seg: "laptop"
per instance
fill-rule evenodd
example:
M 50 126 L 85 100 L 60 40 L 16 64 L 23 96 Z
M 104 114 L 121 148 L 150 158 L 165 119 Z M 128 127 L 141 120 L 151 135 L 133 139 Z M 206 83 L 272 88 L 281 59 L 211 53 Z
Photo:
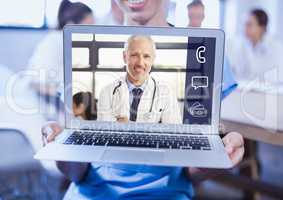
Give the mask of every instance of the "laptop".
M 38 151 L 34 157 L 37 159 L 63 161 L 86 162 L 136 164 L 164 166 L 183 166 L 213 168 L 232 168 L 232 163 L 224 149 L 224 145 L 219 135 L 219 125 L 221 98 L 222 72 L 224 48 L 224 31 L 216 29 L 181 28 L 103 26 L 93 25 L 67 25 L 64 29 L 64 76 L 65 125 L 64 130 L 55 140 Z M 107 86 L 113 84 L 126 74 L 125 65 L 123 59 L 123 52 L 125 44 L 129 37 L 135 35 L 150 37 L 156 46 L 156 56 L 150 72 L 150 77 L 154 78 L 157 83 L 165 82 L 172 91 L 177 103 L 176 115 L 180 115 L 181 123 L 162 123 L 161 121 L 149 122 L 142 120 L 121 123 L 114 120 L 100 120 L 98 113 L 97 118 L 89 119 L 74 116 L 73 109 L 73 95 L 82 92 L 91 92 L 97 106 L 104 102 L 100 96 Z M 117 81 L 117 85 L 113 90 L 120 87 Z M 110 96 L 115 94 L 114 90 Z

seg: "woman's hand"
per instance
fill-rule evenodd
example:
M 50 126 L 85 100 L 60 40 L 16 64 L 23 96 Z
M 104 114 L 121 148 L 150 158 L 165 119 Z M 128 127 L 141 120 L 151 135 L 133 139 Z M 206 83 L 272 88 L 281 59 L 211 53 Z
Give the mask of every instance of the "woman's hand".
M 66 177 L 72 181 L 77 182 L 81 181 L 86 175 L 88 171 L 90 165 L 89 163 L 71 162 L 60 161 L 56 161 L 56 164 L 58 168 Z M 57 136 L 61 133 L 63 129 L 59 124 L 60 123 L 52 121 L 43 126 L 41 130 L 42 134 L 43 142 L 44 147 L 47 143 L 54 141 Z
M 58 122 L 52 121 L 53 122 L 49 122 L 42 127 L 41 129 L 43 144 L 44 147 L 47 143 L 49 143 L 55 140 L 55 139 L 62 131 L 64 129 L 60 126 Z

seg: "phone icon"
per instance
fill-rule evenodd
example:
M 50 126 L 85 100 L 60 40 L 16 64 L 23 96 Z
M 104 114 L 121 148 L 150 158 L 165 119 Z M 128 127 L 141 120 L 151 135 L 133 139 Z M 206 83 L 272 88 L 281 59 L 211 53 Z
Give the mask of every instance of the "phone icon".
M 199 46 L 196 51 L 196 56 L 198 63 L 205 63 L 206 62 L 206 58 L 203 56 L 205 55 L 203 55 L 206 50 L 206 47 L 204 46 Z

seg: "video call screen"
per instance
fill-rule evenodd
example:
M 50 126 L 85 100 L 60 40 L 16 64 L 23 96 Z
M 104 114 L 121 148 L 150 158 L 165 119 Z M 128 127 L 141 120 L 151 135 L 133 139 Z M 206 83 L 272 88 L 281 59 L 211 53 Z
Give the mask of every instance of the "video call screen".
M 78 118 L 86 120 L 111 121 L 118 121 L 126 123 L 130 121 L 137 122 L 185 124 L 210 124 L 211 120 L 213 80 L 214 76 L 215 51 L 216 39 L 212 38 L 177 36 L 161 36 L 157 35 L 147 36 L 137 35 L 97 34 L 84 34 L 72 33 L 72 83 L 73 105 L 73 114 Z M 139 92 L 134 92 L 134 88 L 140 88 Z

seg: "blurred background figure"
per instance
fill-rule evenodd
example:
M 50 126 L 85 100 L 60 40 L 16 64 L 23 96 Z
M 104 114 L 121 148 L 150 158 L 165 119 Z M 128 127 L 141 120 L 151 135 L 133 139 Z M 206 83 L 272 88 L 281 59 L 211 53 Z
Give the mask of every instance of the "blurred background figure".
M 86 120 L 96 120 L 97 118 L 97 108 L 95 99 L 91 92 L 77 92 L 73 97 L 73 112 L 76 118 L 77 117 Z
M 62 31 L 63 27 L 67 24 L 94 24 L 94 20 L 93 11 L 86 5 L 82 3 L 78 2 L 73 3 L 68 0 L 63 0 L 60 4 L 57 17 L 58 23 L 56 31 L 50 31 L 46 37 L 41 41 L 35 49 L 34 53 L 29 62 L 28 66 L 28 70 L 32 70 L 32 71 L 37 73 L 38 75 L 30 81 L 32 86 L 39 95 L 41 97 L 46 101 L 46 103 L 52 105 L 50 106 L 55 106 L 55 110 L 63 110 L 63 105 L 60 100 L 60 96 L 58 93 L 60 87 L 63 88 L 63 44 Z M 58 117 L 56 113 L 47 113 L 45 117 L 49 120 L 54 120 Z
M 75 2 L 73 3 L 68 0 L 63 0 L 60 5 L 58 13 L 58 29 L 61 30 L 62 30 L 65 25 L 68 24 L 94 24 L 94 20 L 93 11 L 86 5 L 80 2 Z
M 188 19 L 188 27 L 199 28 L 201 28 L 203 22 L 205 18 L 205 6 L 201 0 L 193 0 L 192 2 L 187 5 Z M 229 95 L 237 86 L 237 84 L 234 78 L 234 75 L 231 69 L 230 63 L 226 55 L 224 58 L 224 64 L 223 71 L 225 75 L 223 77 L 223 91 L 222 98 L 223 98 Z
M 188 27 L 201 27 L 202 25 L 202 23 L 205 17 L 205 8 L 203 2 L 200 0 L 193 0 L 192 2 L 187 5 L 188 17 L 189 20 Z
M 133 25 L 154 26 L 173 26 L 170 24 L 168 24 L 167 19 L 168 12 L 169 0 L 162 0 L 146 1 L 142 1 L 141 3 L 133 1 L 116 0 L 117 3 L 124 14 L 124 25 Z
M 283 61 L 281 53 L 283 51 L 282 44 L 277 40 L 268 34 L 269 17 L 266 12 L 262 9 L 252 9 L 249 13 L 245 23 L 244 38 L 241 40 L 237 39 L 235 46 L 236 46 L 236 50 L 233 58 L 231 58 L 232 62 L 233 69 L 235 73 L 238 80 L 253 80 L 257 79 L 261 81 L 274 82 L 283 82 L 282 73 Z
M 80 2 L 73 3 L 68 0 L 63 0 L 59 7 L 57 19 L 58 20 L 57 31 L 50 31 L 46 37 L 41 41 L 35 49 L 34 53 L 30 60 L 29 59 L 28 70 L 38 73 L 38 76 L 33 77 L 31 81 L 31 85 L 36 91 L 39 95 L 45 99 L 47 103 L 55 104 L 56 108 L 60 107 L 60 98 L 57 94 L 59 87 L 63 87 L 63 44 L 62 31 L 63 27 L 67 24 L 94 24 L 94 20 L 93 11 L 86 5 Z
M 47 120 L 58 120 L 61 116 L 61 112 L 57 112 L 63 109 L 63 104 L 58 93 L 59 89 L 63 86 L 63 38 L 62 29 L 67 24 L 93 24 L 94 22 L 93 12 L 89 7 L 82 3 L 78 2 L 73 2 L 66 0 L 61 0 L 57 14 L 57 26 L 55 30 L 43 31 L 41 33 L 43 38 L 36 46 L 28 62 L 26 72 L 27 73 L 31 72 L 34 75 L 23 77 L 13 74 L 19 78 L 16 80 L 17 86 L 16 84 L 17 93 L 13 96 L 13 100 L 22 107 L 26 108 L 27 112 L 31 112 L 27 109 L 36 109 L 38 110 L 32 114 L 24 114 L 17 111 L 9 105 L 4 107 L 5 118 L 3 117 L 0 121 L 7 124 L 17 124 L 17 128 L 25 131 L 25 135 L 32 145 L 32 149 L 37 151 L 42 145 L 39 133 L 43 123 Z M 56 176 L 60 180 L 56 182 L 61 182 L 61 177 L 54 162 L 41 162 L 48 173 Z M 30 39 L 32 44 L 34 35 Z M 38 101 L 38 97 L 43 100 L 45 101 Z M 58 184 L 54 185 L 54 189 L 57 188 Z M 30 90 L 30 85 L 34 90 Z

